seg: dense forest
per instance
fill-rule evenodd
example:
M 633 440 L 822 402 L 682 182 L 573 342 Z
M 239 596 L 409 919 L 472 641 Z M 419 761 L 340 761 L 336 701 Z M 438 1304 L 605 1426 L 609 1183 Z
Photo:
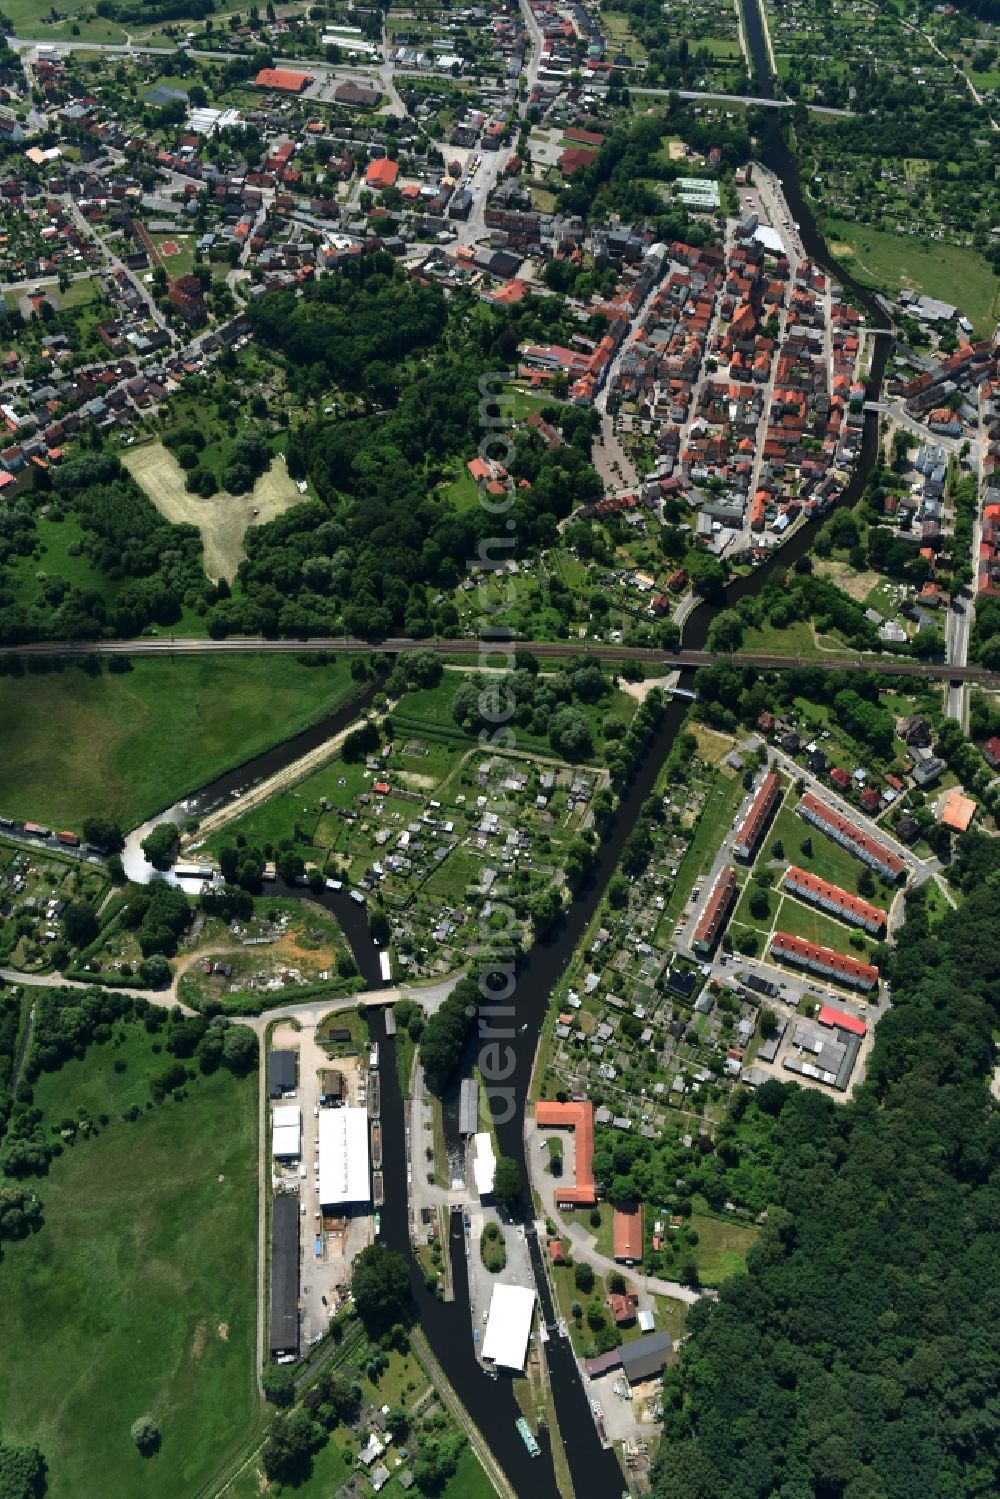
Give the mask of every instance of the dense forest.
M 996 939 L 996 897 L 1000 879 L 1000 846 L 974 833 L 958 842 L 955 873 L 966 892 L 964 903 L 931 926 L 922 892 L 911 892 L 891 969 L 893 1007 L 880 1023 L 865 1083 L 846 1107 L 794 1085 L 768 1084 L 764 1104 L 774 1117 L 776 1147 L 766 1226 L 743 1274 L 725 1283 L 717 1303 L 702 1300 L 688 1318 L 690 1337 L 665 1381 L 665 1424 L 653 1491 L 659 1499 L 960 1499 L 996 1494 L 1000 1488 L 998 1380 L 1000 1376 L 1000 1293 L 996 1273 L 1000 1211 L 1000 1122 L 988 1094 L 1000 993 L 1000 946 Z
M 233 593 L 209 611 L 209 630 L 215 636 L 242 631 L 291 634 L 345 631 L 374 638 L 401 632 L 415 637 L 456 632 L 458 612 L 439 592 L 454 587 L 501 524 L 480 504 L 460 509 L 447 492 L 448 478 L 474 454 L 484 428 L 479 385 L 484 376 L 503 377 L 525 333 L 545 330 L 544 317 L 560 316 L 557 305 L 492 314 L 470 297 L 457 297 L 447 309 L 439 288 L 413 288 L 385 255 L 372 255 L 292 302 L 281 293 L 260 299 L 254 312 L 258 334 L 285 353 L 292 381 L 335 380 L 361 397 L 364 410 L 344 419 L 316 418 L 291 431 L 287 459 L 292 474 L 309 473 L 320 498 L 250 531 Z M 571 412 L 566 445 L 549 450 L 531 430 L 518 433 L 509 472 L 517 487 L 502 524 L 506 538 L 490 556 L 493 567 L 555 540 L 557 523 L 576 504 L 599 497 L 601 484 L 589 461 L 590 423 Z M 396 369 L 382 359 L 390 340 Z

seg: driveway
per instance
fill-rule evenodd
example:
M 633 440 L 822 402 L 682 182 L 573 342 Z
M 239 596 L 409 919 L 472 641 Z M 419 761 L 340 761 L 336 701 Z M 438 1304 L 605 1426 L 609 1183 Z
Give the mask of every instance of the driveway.
M 624 1274 L 638 1294 L 640 1310 L 654 1310 L 653 1295 L 663 1295 L 691 1306 L 709 1292 L 696 1290 L 677 1282 L 643 1274 L 640 1268 L 627 1268 L 598 1251 L 596 1238 L 577 1223 L 568 1224 L 556 1206 L 555 1198 L 557 1179 L 543 1169 L 549 1152 L 540 1150 L 541 1141 L 549 1132 L 542 1133 L 537 1130 L 533 1117 L 525 1117 L 525 1151 L 531 1188 L 539 1194 L 544 1215 L 555 1225 L 558 1234 L 571 1239 L 573 1259 L 587 1262 L 602 1277 L 616 1271 Z M 569 1179 L 567 1169 L 562 1179 Z

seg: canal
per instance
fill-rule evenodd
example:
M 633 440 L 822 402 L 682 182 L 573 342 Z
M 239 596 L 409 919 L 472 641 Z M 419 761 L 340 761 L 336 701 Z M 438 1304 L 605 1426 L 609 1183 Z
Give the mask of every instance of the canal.
M 407 1186 L 409 1147 L 403 1099 L 395 1065 L 394 1042 L 384 1034 L 384 1012 L 368 1010 L 369 1027 L 383 1048 L 381 1110 L 385 1141 L 384 1166 L 386 1201 L 381 1213 L 383 1242 L 407 1256 L 417 1316 L 441 1365 L 519 1496 L 556 1493 L 548 1437 L 540 1432 L 541 1456 L 532 1460 L 514 1430 L 519 1411 L 509 1378 L 487 1378 L 476 1357 L 471 1325 L 465 1243 L 460 1214 L 453 1217 L 449 1245 L 456 1300 L 446 1305 L 427 1289 L 412 1251 Z M 558 922 L 516 966 L 514 1072 L 508 1081 L 519 1103 L 514 1118 L 497 1128 L 500 1151 L 514 1159 L 527 1182 L 523 1134 L 525 1108 L 540 1030 L 551 996 L 591 918 L 686 716 L 686 702 L 669 704 L 659 730 L 617 810 L 587 886 Z M 614 1453 L 601 1447 L 569 1341 L 554 1334 L 546 1345 L 552 1392 L 577 1499 L 617 1499 L 625 1484 Z M 372 684 L 337 712 L 173 806 L 130 835 L 124 861 L 130 878 L 144 880 L 152 876 L 138 845 L 154 822 L 202 816 L 288 765 L 348 725 L 372 700 L 378 684 Z M 766 111 L 759 157 L 781 181 L 806 252 L 835 278 L 865 312 L 869 327 L 884 328 L 886 319 L 872 297 L 832 262 L 800 189 L 795 162 L 779 130 L 775 111 Z M 714 615 L 778 577 L 811 547 L 812 529 L 805 526 L 753 573 L 733 581 L 718 604 L 701 603 L 685 624 L 684 644 L 695 649 L 703 647 Z M 297 887 L 275 886 L 275 893 L 318 901 L 338 917 L 367 985 L 379 988 L 378 954 L 371 944 L 365 912 L 342 892 L 324 890 L 315 896 Z M 743 0 L 746 32 L 762 96 L 771 95 L 771 81 L 757 0 Z M 868 414 L 860 459 L 841 503 L 853 503 L 863 489 L 877 452 L 878 417 Z M 552 1330 L 557 1323 L 536 1239 L 528 1234 L 543 1322 Z M 880 390 L 889 340 L 876 338 L 868 391 L 873 398 Z M 445 1103 L 449 1145 L 457 1144 L 455 1109 Z
M 525 1108 L 540 1030 L 551 996 L 593 914 L 686 715 L 686 704 L 673 702 L 631 786 L 622 799 L 587 888 L 558 923 L 518 964 L 515 1004 L 514 1073 L 508 1081 L 519 1103 L 514 1118 L 497 1128 L 500 1150 L 518 1163 L 524 1182 L 528 1180 L 523 1137 Z M 474 1353 L 463 1230 L 456 1214 L 449 1246 L 455 1287 L 455 1302 L 445 1305 L 428 1291 L 412 1257 L 414 1294 L 421 1323 L 442 1366 L 519 1495 L 556 1492 L 547 1444 L 539 1459 L 530 1460 L 514 1429 L 519 1410 L 509 1380 L 492 1381 L 484 1374 Z M 553 1397 L 577 1499 L 617 1499 L 625 1483 L 614 1453 L 602 1450 L 570 1343 L 556 1334 L 545 1345 Z M 870 329 L 887 329 L 886 317 L 868 290 L 852 280 L 833 262 L 801 191 L 796 164 L 778 128 L 777 111 L 766 111 L 759 157 L 781 181 L 806 252 L 833 277 L 864 312 Z M 701 604 L 688 619 L 684 632 L 685 647 L 703 648 L 714 615 L 779 577 L 812 547 L 812 527 L 806 525 L 750 575 L 735 580 L 717 605 Z M 394 1151 L 387 1162 L 387 1211 L 383 1213 L 385 1239 L 393 1247 L 410 1256 L 410 1229 L 406 1199 L 406 1163 L 402 1151 Z M 860 496 L 875 461 L 878 438 L 878 414 L 867 413 L 859 461 L 840 503 L 853 504 Z M 381 1101 L 388 1139 L 403 1140 L 405 1129 L 403 1106 L 388 1044 Z M 743 0 L 748 40 L 763 96 L 772 91 L 757 0 Z M 551 1330 L 557 1322 L 536 1238 L 528 1234 L 543 1320 Z M 867 391 L 870 399 L 880 393 L 890 339 L 876 337 Z M 444 1108 L 449 1146 L 458 1146 L 456 1110 L 451 1095 Z M 384 1024 L 372 1014 L 373 1027 Z

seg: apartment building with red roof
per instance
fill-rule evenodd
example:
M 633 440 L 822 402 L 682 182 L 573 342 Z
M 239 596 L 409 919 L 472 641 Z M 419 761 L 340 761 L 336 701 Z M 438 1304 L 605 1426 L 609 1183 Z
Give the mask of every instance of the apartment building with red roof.
M 802 796 L 796 810 L 800 816 L 850 852 L 857 858 L 891 880 L 898 880 L 906 871 L 905 861 L 855 822 L 827 805 L 810 792 Z
M 747 861 L 751 859 L 780 798 L 781 780 L 779 775 L 772 771 L 765 776 L 737 833 L 733 845 L 734 857 Z
M 714 950 L 730 916 L 737 893 L 736 871 L 730 866 L 721 871 L 709 897 L 697 926 L 692 944 L 693 950 L 701 956 L 707 956 Z
M 860 927 L 873 935 L 879 934 L 885 927 L 887 918 L 885 911 L 806 870 L 793 865 L 786 870 L 783 880 L 785 888 L 801 899 L 826 911 L 852 925 Z
M 795 966 L 804 968 L 823 977 L 835 980 L 849 986 L 869 991 L 877 986 L 879 975 L 877 967 L 848 955 L 780 931 L 776 931 L 772 934 L 770 951 L 772 956 Z

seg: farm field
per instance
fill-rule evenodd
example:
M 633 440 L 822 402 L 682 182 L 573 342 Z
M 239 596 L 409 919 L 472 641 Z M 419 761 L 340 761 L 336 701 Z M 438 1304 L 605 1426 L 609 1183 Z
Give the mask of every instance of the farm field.
M 283 457 L 276 458 L 267 472 L 257 480 L 251 493 L 236 495 L 220 492 L 206 500 L 185 490 L 185 474 L 172 454 L 159 442 L 129 450 L 123 456 L 123 463 L 161 513 L 173 524 L 192 524 L 202 533 L 206 574 L 214 581 L 220 578 L 232 579 L 245 555 L 243 539 L 248 526 L 266 523 L 302 501 L 303 496 L 287 473 Z
M 0 1397 L 6 1438 L 39 1444 L 48 1463 L 48 1499 L 69 1499 L 94 1490 L 94 1473 L 106 1499 L 171 1499 L 196 1492 L 254 1423 L 258 1408 L 253 1372 L 255 1351 L 254 1277 L 255 1271 L 256 1077 L 237 1080 L 224 1070 L 190 1084 L 187 1098 L 158 1105 L 131 1124 L 120 1121 L 121 1111 L 149 1099 L 149 1075 L 162 1067 L 144 1030 L 130 1024 L 124 1045 L 97 1047 L 36 1083 L 35 1102 L 54 1119 L 108 1112 L 113 1120 L 94 1137 L 68 1147 L 40 1184 L 46 1223 L 34 1237 L 8 1246 L 0 1268 L 0 1339 L 19 1354 L 0 1369 Z M 162 1432 L 162 1447 L 149 1461 L 140 1457 L 130 1438 L 131 1422 L 148 1411 Z
M 4 766 L 2 801 L 5 815 L 31 818 L 78 830 L 87 815 L 103 815 L 131 828 L 181 796 L 335 710 L 353 691 L 349 660 L 339 658 L 324 667 L 309 667 L 291 659 L 264 655 L 216 660 L 204 657 L 175 660 L 137 658 L 130 673 L 90 676 L 74 667 L 58 673 L 0 678 L 0 757 Z M 58 741 L 58 775 L 53 772 Z
M 909 288 L 956 304 L 973 324 L 977 336 L 987 336 L 996 322 L 1000 305 L 1000 284 L 987 261 L 975 251 L 906 235 L 902 237 L 851 221 L 825 218 L 822 226 L 832 253 L 863 282 L 892 291 Z

